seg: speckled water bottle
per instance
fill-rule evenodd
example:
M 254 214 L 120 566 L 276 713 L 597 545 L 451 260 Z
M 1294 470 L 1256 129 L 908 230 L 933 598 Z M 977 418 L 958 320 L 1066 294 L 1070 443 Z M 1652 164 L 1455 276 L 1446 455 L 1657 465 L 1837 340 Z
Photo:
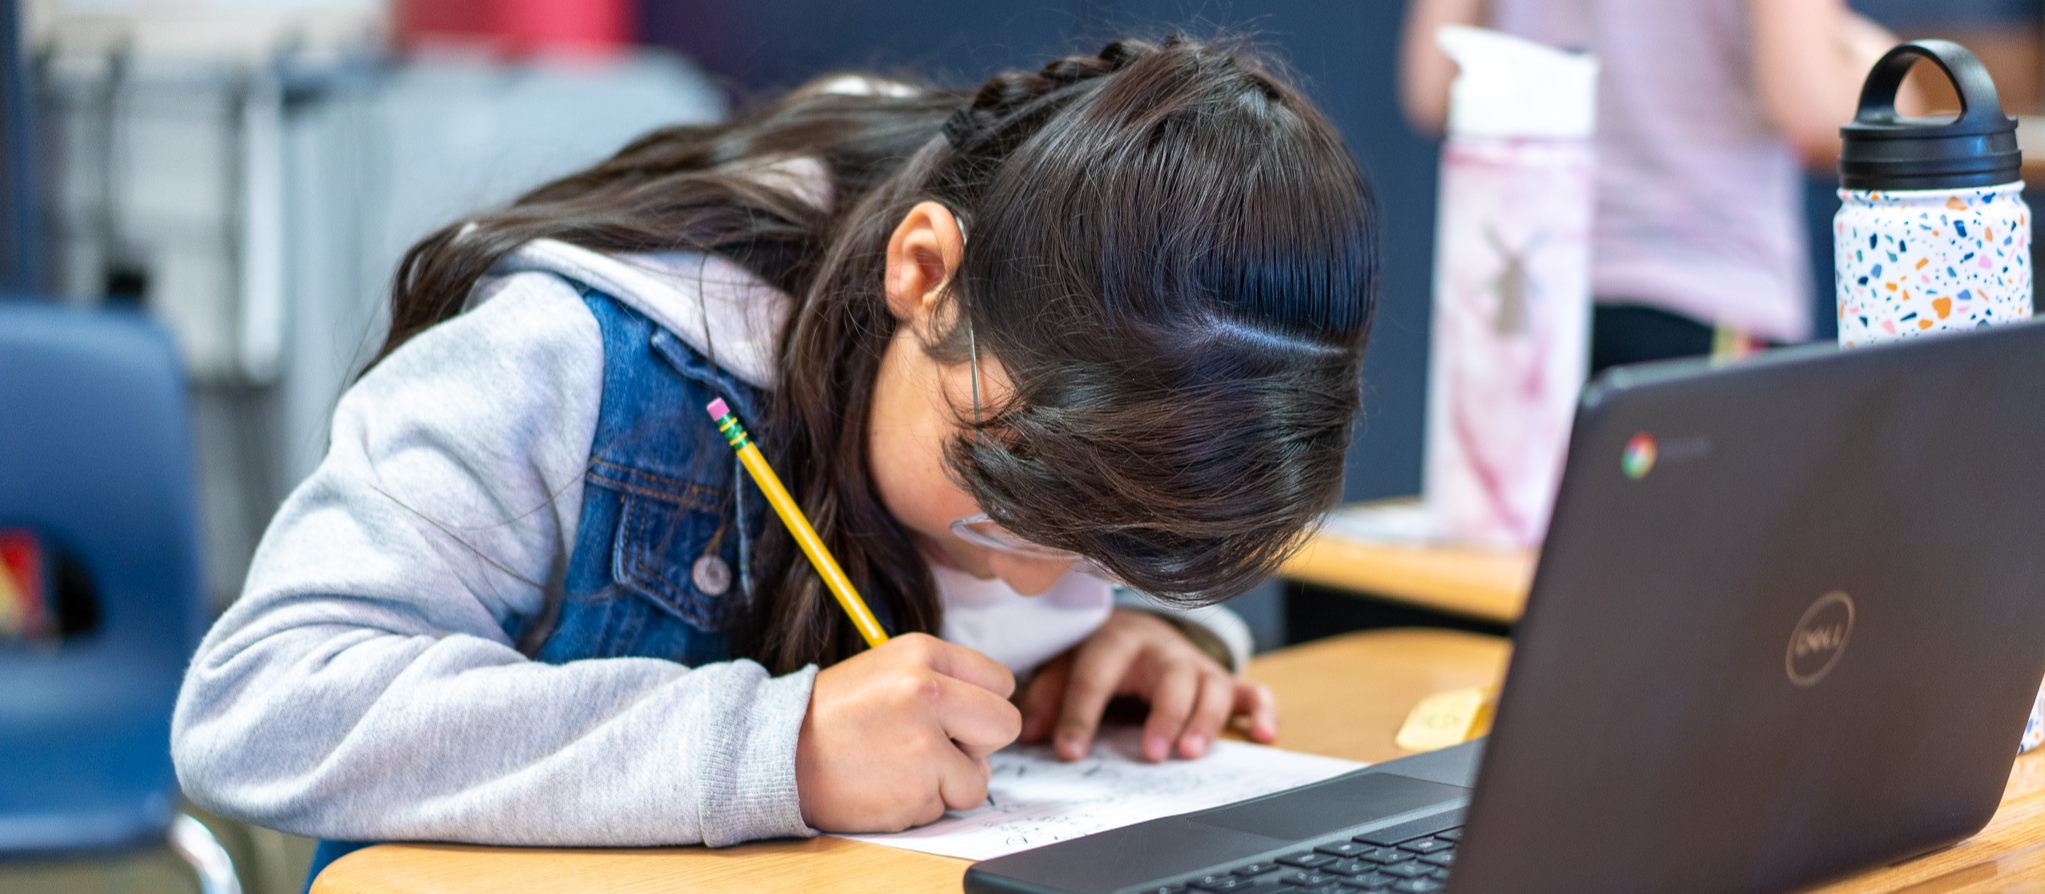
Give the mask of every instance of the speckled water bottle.
M 1854 121 L 1842 127 L 1840 210 L 1834 220 L 1840 346 L 1859 347 L 1896 339 L 2024 320 L 2032 315 L 2029 209 L 2021 197 L 2020 160 L 2014 121 L 2003 113 L 1992 79 L 1975 56 L 1959 45 L 1939 39 L 1902 44 L 1883 55 L 1866 78 Z M 1932 60 L 1954 83 L 1963 109 L 1956 118 L 1907 119 L 1897 115 L 1894 98 L 1905 74 L 1919 57 Z M 2045 743 L 2045 687 L 2041 687 L 2020 742 L 2022 752 Z
M 2032 316 L 2029 209 L 2022 198 L 2014 120 L 2003 114 L 1992 79 L 1975 56 L 1958 44 L 1939 39 L 1901 44 L 1879 59 L 1864 83 L 1855 120 L 1842 127 L 1840 208 L 1834 223 L 1839 342 L 1844 347 L 1859 347 L 1890 340 L 2017 321 Z M 1902 78 L 1919 57 L 1931 60 L 1953 81 L 1964 110 L 1957 117 L 1905 118 L 1898 115 L 1894 101 Z

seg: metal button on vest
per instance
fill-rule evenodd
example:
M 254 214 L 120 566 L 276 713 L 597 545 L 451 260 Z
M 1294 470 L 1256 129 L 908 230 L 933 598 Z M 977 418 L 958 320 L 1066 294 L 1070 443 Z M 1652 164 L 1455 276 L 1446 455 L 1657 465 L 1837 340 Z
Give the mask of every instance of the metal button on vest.
M 697 588 L 706 595 L 713 597 L 720 596 L 727 592 L 731 584 L 732 576 L 730 567 L 723 559 L 714 555 L 703 555 L 692 565 L 692 579 Z

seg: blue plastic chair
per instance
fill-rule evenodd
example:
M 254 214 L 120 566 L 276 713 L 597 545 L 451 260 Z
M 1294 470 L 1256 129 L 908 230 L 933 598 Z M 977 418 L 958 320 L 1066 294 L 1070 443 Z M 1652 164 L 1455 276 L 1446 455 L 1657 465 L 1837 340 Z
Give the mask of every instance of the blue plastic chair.
M 97 608 L 97 625 L 54 646 L 0 646 L 0 860 L 105 854 L 168 842 L 193 867 L 206 894 L 238 894 L 239 886 L 225 852 L 199 822 L 177 812 L 179 792 L 169 753 L 169 725 L 180 679 L 207 621 L 199 556 L 192 436 L 181 370 L 170 338 L 139 316 L 78 310 L 21 302 L 0 302 L 0 527 L 33 530 L 47 555 L 61 554 L 81 571 Z

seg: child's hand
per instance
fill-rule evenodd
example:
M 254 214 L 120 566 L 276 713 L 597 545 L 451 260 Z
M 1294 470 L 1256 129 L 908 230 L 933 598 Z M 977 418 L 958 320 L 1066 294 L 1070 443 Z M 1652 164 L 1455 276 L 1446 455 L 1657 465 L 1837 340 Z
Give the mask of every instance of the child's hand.
M 1031 682 L 1023 698 L 1023 741 L 1034 743 L 1055 735 L 1055 751 L 1061 759 L 1076 760 L 1087 754 L 1104 710 L 1113 695 L 1139 696 L 1151 704 L 1142 742 L 1142 757 L 1155 762 L 1169 757 L 1175 742 L 1179 755 L 1191 759 L 1203 754 L 1233 715 L 1247 715 L 1251 739 L 1268 744 L 1276 738 L 1277 710 L 1276 699 L 1264 684 L 1235 678 L 1167 622 L 1146 612 L 1115 610 L 1106 622 L 1078 646 L 1046 664 Z
M 802 819 L 816 829 L 839 832 L 890 832 L 933 821 L 947 810 L 979 807 L 985 799 L 991 769 L 986 756 L 1016 739 L 1021 714 L 1008 700 L 1014 689 L 1014 678 L 1006 668 L 975 651 L 922 634 L 906 634 L 819 672 L 799 737 L 795 764 Z

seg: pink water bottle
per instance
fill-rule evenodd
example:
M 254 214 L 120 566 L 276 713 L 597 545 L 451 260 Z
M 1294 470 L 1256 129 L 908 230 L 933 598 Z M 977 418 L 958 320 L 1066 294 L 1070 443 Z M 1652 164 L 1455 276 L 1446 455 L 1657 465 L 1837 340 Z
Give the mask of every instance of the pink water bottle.
M 1423 485 L 1429 513 L 1446 540 L 1522 548 L 1538 542 L 1545 533 L 1577 400 L 1587 373 L 1590 306 L 1590 233 L 1594 204 L 1594 133 L 1597 61 L 1493 31 L 1449 25 L 1439 30 L 1436 41 L 1460 68 L 1451 89 L 1447 139 L 1443 142 L 1436 233 L 1428 408 Z

